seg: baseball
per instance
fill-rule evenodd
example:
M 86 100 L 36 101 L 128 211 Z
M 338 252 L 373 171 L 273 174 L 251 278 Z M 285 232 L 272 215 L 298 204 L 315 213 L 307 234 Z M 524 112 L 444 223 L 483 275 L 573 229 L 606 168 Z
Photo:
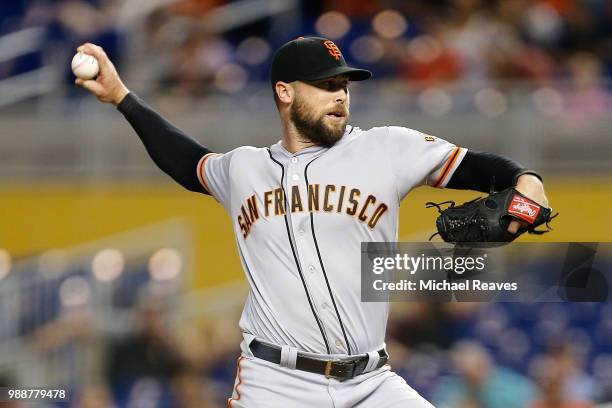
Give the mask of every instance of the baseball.
M 98 74 L 99 70 L 98 62 L 96 58 L 88 54 L 81 52 L 77 52 L 72 60 L 71 67 L 73 72 L 75 76 L 82 79 L 87 80 L 95 78 Z

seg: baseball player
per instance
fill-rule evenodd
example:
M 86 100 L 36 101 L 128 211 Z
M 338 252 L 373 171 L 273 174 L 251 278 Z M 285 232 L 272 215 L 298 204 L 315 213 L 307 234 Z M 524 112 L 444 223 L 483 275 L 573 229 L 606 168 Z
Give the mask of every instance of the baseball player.
M 274 55 L 270 75 L 272 88 L 282 127 L 281 141 L 267 148 L 243 146 L 224 154 L 210 151 L 160 116 L 122 83 L 115 69 L 101 48 L 89 43 L 77 49 L 97 57 L 101 70 L 97 80 L 75 80 L 102 101 L 114 104 L 133 127 L 156 164 L 186 189 L 210 195 L 226 209 L 232 220 L 240 257 L 250 288 L 240 322 L 244 334 L 233 393 L 227 404 L 231 407 L 432 407 L 390 368 L 384 340 L 389 304 L 360 302 L 360 242 L 398 240 L 398 214 L 401 200 L 414 188 L 421 185 L 490 191 L 492 179 L 497 191 L 511 186 L 541 205 L 548 205 L 540 177 L 509 159 L 456 146 L 444 140 L 403 127 L 389 126 L 365 130 L 349 125 L 349 82 L 369 79 L 371 72 L 347 66 L 340 49 L 330 40 L 315 37 L 299 38 L 282 46 Z M 514 234 L 522 225 L 514 220 L 508 228 Z

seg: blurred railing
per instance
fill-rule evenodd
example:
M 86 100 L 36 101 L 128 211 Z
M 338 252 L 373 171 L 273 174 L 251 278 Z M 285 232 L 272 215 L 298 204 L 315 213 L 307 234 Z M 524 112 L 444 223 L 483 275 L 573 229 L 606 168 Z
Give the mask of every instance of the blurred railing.
M 61 70 L 53 65 L 44 65 L 35 69 L 5 78 L 0 75 L 0 108 L 32 98 L 47 94 L 52 92 L 61 86 Z M 0 37 L 0 64 L 7 63 L 31 53 L 39 52 L 45 48 L 45 39 L 46 29 L 42 27 L 29 27 Z
M 561 86 L 536 88 L 514 83 L 502 87 L 467 85 L 451 89 L 433 88 L 416 90 L 399 81 L 373 81 L 369 83 L 356 83 L 351 87 L 352 123 L 363 128 L 392 124 L 409 127 L 442 137 L 462 146 L 508 155 L 528 166 L 550 173 L 612 171 L 612 163 L 608 153 L 612 147 L 612 119 L 608 114 L 612 101 L 612 95 L 603 89 L 580 90 Z M 151 162 L 139 140 L 122 116 L 109 105 L 102 105 L 92 96 L 74 89 L 70 98 L 62 91 L 31 102 L 0 110 L 2 129 L 0 136 L 0 179 L 4 183 L 31 180 L 39 181 L 63 179 L 77 180 L 152 179 L 163 177 Z M 236 94 L 214 94 L 200 98 L 166 96 L 162 93 L 150 94 L 137 86 L 133 89 L 145 96 L 147 101 L 177 125 L 214 150 L 226 151 L 241 145 L 267 146 L 281 138 L 278 118 L 268 85 L 251 85 Z
M 20 384 L 27 385 L 40 384 L 69 386 L 78 389 L 101 380 L 104 371 L 102 353 L 106 340 L 122 333 L 126 334 L 139 328 L 135 316 L 142 307 L 158 307 L 171 316 L 182 314 L 178 294 L 183 293 L 193 271 L 193 242 L 190 225 L 180 220 L 173 220 L 85 244 L 75 248 L 51 250 L 13 263 L 0 280 L 0 374 L 8 374 Z

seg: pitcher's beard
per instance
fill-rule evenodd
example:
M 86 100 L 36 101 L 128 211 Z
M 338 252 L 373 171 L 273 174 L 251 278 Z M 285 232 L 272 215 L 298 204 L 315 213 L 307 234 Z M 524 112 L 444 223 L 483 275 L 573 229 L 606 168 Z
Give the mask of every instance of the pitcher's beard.
M 331 147 L 342 138 L 345 131 L 348 120 L 348 115 L 344 117 L 344 121 L 337 126 L 325 124 L 326 115 L 317 118 L 307 110 L 306 104 L 301 99 L 297 98 L 291 107 L 290 118 L 299 133 L 315 144 L 327 147 Z

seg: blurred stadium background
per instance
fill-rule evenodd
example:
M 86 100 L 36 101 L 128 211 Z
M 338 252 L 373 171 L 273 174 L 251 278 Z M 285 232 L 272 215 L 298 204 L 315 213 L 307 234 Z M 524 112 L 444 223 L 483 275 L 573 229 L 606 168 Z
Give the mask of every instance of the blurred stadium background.
M 274 48 L 299 35 L 319 34 L 334 39 L 350 62 L 372 69 L 376 79 L 351 86 L 353 124 L 364 128 L 387 124 L 403 125 L 442 137 L 462 146 L 505 154 L 542 173 L 552 205 L 561 213 L 547 241 L 611 241 L 612 127 L 612 0 L 431 0 L 398 1 L 320 0 L 68 0 L 10 1 L 0 3 L 0 385 L 68 387 L 74 407 L 222 407 L 233 388 L 240 335 L 237 325 L 246 290 L 228 218 L 214 200 L 182 190 L 156 168 L 121 115 L 73 85 L 69 64 L 77 45 L 90 40 L 104 47 L 128 85 L 181 127 L 215 151 L 226 151 L 243 144 L 265 146 L 281 137 L 266 73 Z M 488 304 L 409 304 L 393 304 L 388 343 L 394 369 L 438 407 L 475 408 L 587 408 L 612 400 L 612 305 L 606 303 Z M 402 206 L 400 239 L 423 242 L 432 231 L 435 214 L 422 208 L 426 200 L 470 197 L 474 194 L 416 189 Z

